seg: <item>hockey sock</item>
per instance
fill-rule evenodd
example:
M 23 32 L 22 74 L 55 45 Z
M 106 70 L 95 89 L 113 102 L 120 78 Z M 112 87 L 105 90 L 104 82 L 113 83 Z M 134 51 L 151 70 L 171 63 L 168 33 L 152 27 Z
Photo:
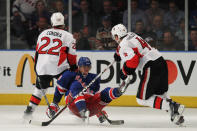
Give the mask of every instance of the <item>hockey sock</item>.
M 137 100 L 138 104 L 151 107 L 157 109 L 165 110 L 169 110 L 169 102 L 168 102 L 164 99 L 158 96 L 152 96 L 148 99 L 146 100 L 138 99 L 137 97 Z
M 36 88 L 35 88 L 34 92 L 31 97 L 30 100 L 29 106 L 31 106 L 33 110 L 34 110 L 36 106 L 40 104 L 41 99 L 43 95 L 42 91 L 40 89 Z M 44 93 L 46 93 L 47 89 L 43 89 Z
M 84 96 L 79 96 L 74 100 L 76 101 L 74 101 L 77 108 L 79 112 L 86 109 L 86 104 Z
M 121 94 L 118 88 L 112 88 L 109 87 L 105 88 L 105 89 L 101 91 L 101 100 L 104 102 L 109 103 L 114 99 L 115 99 L 121 96 Z
M 58 86 L 55 88 L 55 91 L 53 99 L 53 103 L 54 103 L 58 104 L 60 101 L 62 97 L 65 92 L 64 93 L 60 91 L 60 87 L 59 89 Z

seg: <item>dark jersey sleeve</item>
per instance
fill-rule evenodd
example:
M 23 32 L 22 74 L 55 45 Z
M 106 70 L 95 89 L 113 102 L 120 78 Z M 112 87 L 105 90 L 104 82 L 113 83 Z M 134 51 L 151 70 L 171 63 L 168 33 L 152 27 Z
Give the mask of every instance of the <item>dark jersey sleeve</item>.
M 100 76 L 90 87 L 89 91 L 94 94 L 100 90 Z M 98 75 L 95 74 L 89 74 L 90 79 L 89 83 Z
M 68 90 L 69 90 L 71 83 L 74 81 L 77 74 L 78 73 L 74 72 L 67 70 L 69 71 L 64 72 L 62 76 L 57 80 L 57 84 L 62 87 Z
M 72 97 L 74 97 L 78 95 L 83 89 L 84 88 L 80 82 L 76 80 L 70 85 L 70 90 Z

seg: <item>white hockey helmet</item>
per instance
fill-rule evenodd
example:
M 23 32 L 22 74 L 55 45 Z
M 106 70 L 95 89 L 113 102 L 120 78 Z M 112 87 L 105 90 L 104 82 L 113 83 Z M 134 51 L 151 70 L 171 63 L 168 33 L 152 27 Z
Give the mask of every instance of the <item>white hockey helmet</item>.
M 52 26 L 66 25 L 64 23 L 64 17 L 61 12 L 55 12 L 57 13 L 53 13 L 51 17 L 51 22 Z
M 114 26 L 111 31 L 112 37 L 115 41 L 115 35 L 117 35 L 119 39 L 127 34 L 127 30 L 125 26 L 122 24 L 118 24 Z

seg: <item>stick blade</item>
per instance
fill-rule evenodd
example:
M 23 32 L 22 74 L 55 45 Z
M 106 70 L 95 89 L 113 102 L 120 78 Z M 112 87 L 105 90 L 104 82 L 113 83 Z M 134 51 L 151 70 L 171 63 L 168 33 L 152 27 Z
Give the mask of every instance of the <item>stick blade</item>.
M 51 122 L 51 120 L 43 122 L 42 121 L 41 126 L 48 126 Z
M 113 120 L 112 122 L 112 119 L 109 123 L 112 125 L 120 125 L 124 124 L 124 120 Z

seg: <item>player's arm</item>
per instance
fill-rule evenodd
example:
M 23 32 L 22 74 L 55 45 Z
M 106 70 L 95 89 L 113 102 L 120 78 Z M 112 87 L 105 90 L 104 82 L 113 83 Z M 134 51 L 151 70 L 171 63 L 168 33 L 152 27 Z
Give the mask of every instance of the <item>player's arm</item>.
M 70 67 L 71 71 L 74 71 L 78 69 L 76 62 L 77 63 L 76 46 L 76 41 L 73 37 L 73 39 L 69 45 L 68 56 L 67 57 Z
M 67 94 L 66 93 L 69 89 L 70 88 L 70 84 L 74 81 L 76 74 L 75 72 L 67 71 L 63 73 L 57 81 L 57 87 L 56 85 L 53 101 L 55 103 L 59 103 L 63 95 Z
M 34 67 L 34 69 L 37 75 L 36 66 L 37 62 L 39 53 L 38 52 L 40 40 L 41 33 L 38 37 L 37 41 L 35 54 L 34 59 L 34 64 L 35 62 Z
M 100 90 L 100 77 L 90 86 L 89 91 L 90 93 L 94 94 Z M 97 75 L 96 74 L 92 74 L 92 81 Z
M 72 35 L 68 36 L 71 38 L 67 39 L 69 38 L 65 39 L 66 43 L 64 43 L 64 47 L 63 45 L 60 50 L 60 54 L 59 59 L 58 66 L 60 65 L 67 59 L 68 62 L 70 67 L 70 70 L 73 71 L 77 70 L 78 68 L 76 64 L 77 60 L 75 59 L 77 58 L 76 51 L 76 44 L 75 44 L 76 42 Z
M 125 62 L 124 63 L 122 68 L 120 72 L 120 76 L 122 80 L 125 80 L 127 77 L 127 75 L 131 75 L 134 74 L 137 67 L 139 63 L 140 57 L 139 59 L 139 55 L 135 54 L 135 52 L 131 49 L 126 49 L 122 51 L 121 51 L 120 55 L 122 59 L 124 59 Z
M 120 47 L 118 46 L 115 53 L 114 54 L 114 59 L 116 62 L 120 62 L 121 60 L 121 58 L 119 52 Z

